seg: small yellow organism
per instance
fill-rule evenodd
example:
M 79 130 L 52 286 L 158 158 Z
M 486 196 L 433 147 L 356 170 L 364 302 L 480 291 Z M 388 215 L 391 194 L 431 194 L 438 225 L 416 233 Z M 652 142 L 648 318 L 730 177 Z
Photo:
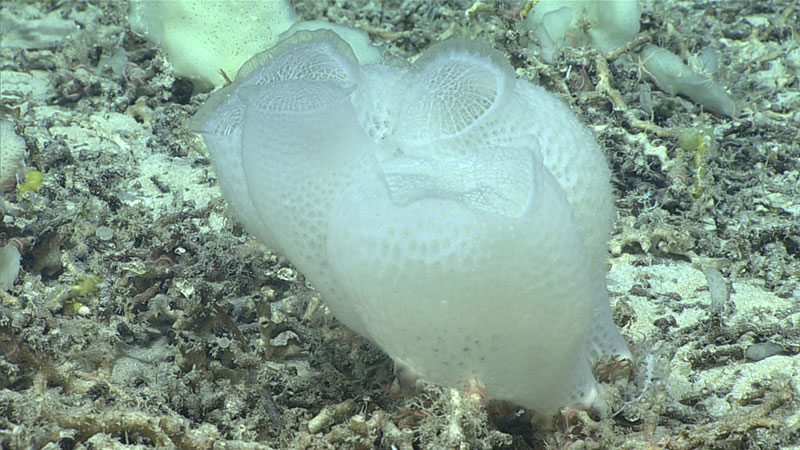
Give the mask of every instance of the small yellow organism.
M 708 153 L 709 144 L 712 143 L 712 137 L 701 129 L 690 128 L 681 132 L 678 137 L 678 145 L 685 151 L 693 153 L 693 161 L 695 166 L 694 187 L 691 195 L 694 199 L 698 199 L 702 195 L 704 188 L 701 184 L 706 168 L 704 157 Z
M 56 298 L 63 298 L 62 303 L 64 311 L 77 314 L 84 315 L 89 314 L 89 309 L 78 300 L 89 295 L 95 295 L 99 292 L 97 286 L 100 281 L 100 277 L 94 277 L 86 278 L 80 275 L 78 278 L 78 284 L 68 287 L 69 292 L 64 299 L 65 293 L 63 289 L 59 293 Z
M 79 298 L 88 295 L 93 295 L 98 293 L 97 285 L 100 281 L 100 277 L 93 277 L 89 278 L 79 277 L 79 284 L 71 286 L 70 290 L 71 290 L 69 297 L 72 299 Z
M 31 170 L 26 174 L 25 181 L 18 185 L 18 191 L 20 195 L 21 195 L 28 191 L 38 192 L 43 182 L 43 173 L 39 171 L 35 170 Z

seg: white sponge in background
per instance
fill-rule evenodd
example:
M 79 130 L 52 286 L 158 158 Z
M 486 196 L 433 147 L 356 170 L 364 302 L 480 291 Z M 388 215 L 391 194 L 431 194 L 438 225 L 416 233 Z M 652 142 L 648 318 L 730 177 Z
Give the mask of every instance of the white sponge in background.
M 17 135 L 14 130 L 14 125 L 12 121 L 4 119 L 0 119 L 0 185 L 7 182 L 11 182 L 21 163 L 25 152 L 25 143 L 24 139 Z
M 589 0 L 541 0 L 522 24 L 523 29 L 534 31 L 539 40 L 543 58 L 549 62 L 553 59 L 555 50 L 562 47 L 574 47 L 587 45 L 605 51 L 614 49 L 629 41 L 638 33 L 640 28 L 639 21 L 642 12 L 636 0 L 617 0 L 611 1 Z
M 0 289 L 5 290 L 10 290 L 13 286 L 14 282 L 19 274 L 21 256 L 17 247 L 12 244 L 8 244 L 1 248 L 0 249 Z

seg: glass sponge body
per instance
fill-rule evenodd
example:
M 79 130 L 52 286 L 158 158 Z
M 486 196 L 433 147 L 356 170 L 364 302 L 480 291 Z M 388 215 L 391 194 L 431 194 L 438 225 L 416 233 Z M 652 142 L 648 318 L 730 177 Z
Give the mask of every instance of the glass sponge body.
M 214 94 L 194 119 L 194 128 L 205 137 L 224 193 L 234 213 L 257 238 L 288 257 L 320 291 L 336 317 L 353 330 L 375 342 L 406 370 L 443 386 L 477 378 L 490 398 L 508 400 L 540 411 L 591 404 L 599 390 L 590 366 L 601 355 L 631 356 L 612 320 L 605 287 L 605 245 L 613 222 L 608 165 L 593 138 L 562 103 L 542 89 L 515 78 L 511 67 L 498 52 L 473 41 L 453 40 L 432 47 L 410 67 L 391 65 L 360 66 L 347 45 L 331 31 L 300 31 L 247 63 L 233 84 Z

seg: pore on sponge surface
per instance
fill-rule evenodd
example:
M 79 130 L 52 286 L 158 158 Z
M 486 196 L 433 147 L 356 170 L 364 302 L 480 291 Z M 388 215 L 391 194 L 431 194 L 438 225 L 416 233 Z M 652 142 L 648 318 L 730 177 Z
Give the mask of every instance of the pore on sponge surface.
M 604 279 L 605 243 L 610 233 L 612 210 L 608 168 L 598 145 L 563 104 L 539 88 L 514 78 L 510 65 L 498 53 L 476 42 L 456 40 L 436 45 L 407 69 L 385 65 L 359 66 L 342 40 L 330 31 L 301 31 L 245 64 L 233 84 L 214 94 L 192 122 L 209 146 L 223 191 L 233 211 L 251 233 L 289 258 L 321 292 L 335 316 L 353 330 L 375 342 L 398 363 L 431 382 L 454 386 L 460 381 L 477 378 L 490 398 L 507 400 L 538 410 L 553 411 L 562 406 L 587 406 L 599 392 L 589 367 L 600 354 L 631 355 L 611 319 Z

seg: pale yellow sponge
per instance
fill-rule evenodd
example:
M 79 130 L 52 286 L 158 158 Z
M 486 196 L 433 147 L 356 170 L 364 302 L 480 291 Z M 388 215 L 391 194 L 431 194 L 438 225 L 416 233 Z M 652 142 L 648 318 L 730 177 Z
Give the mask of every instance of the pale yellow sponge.
M 177 75 L 190 78 L 198 89 L 207 90 L 225 83 L 219 70 L 224 70 L 229 77 L 233 78 L 243 63 L 259 52 L 274 45 L 278 41 L 278 36 L 298 20 L 288 0 L 259 1 L 175 0 L 158 1 L 150 0 L 132 0 L 129 20 L 132 31 L 143 34 L 151 41 L 159 45 L 165 52 Z

